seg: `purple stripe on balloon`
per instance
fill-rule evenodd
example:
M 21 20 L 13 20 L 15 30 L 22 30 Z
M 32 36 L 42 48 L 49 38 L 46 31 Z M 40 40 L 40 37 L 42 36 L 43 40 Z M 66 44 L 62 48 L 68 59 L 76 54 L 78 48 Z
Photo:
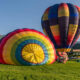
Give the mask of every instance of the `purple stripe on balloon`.
M 58 18 L 51 18 L 53 19 L 49 19 L 49 22 L 50 26 L 55 25 L 59 24 L 58 23 Z
M 61 39 L 62 47 L 63 49 L 66 45 L 67 37 L 68 31 L 69 19 L 69 17 L 67 16 L 62 16 L 64 17 L 59 17 L 58 20 L 60 32 Z
M 69 19 L 69 23 L 72 24 L 78 25 L 79 19 L 79 17 L 70 17 Z

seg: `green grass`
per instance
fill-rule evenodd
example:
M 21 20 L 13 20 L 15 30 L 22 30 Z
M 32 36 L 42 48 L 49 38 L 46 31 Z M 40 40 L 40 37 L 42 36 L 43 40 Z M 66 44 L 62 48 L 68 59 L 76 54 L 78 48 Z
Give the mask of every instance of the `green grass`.
M 0 64 L 0 80 L 80 80 L 80 63 L 73 61 L 69 61 L 65 64 L 59 63 L 55 62 L 55 63 L 50 65 L 36 66 L 20 66 L 6 65 Z

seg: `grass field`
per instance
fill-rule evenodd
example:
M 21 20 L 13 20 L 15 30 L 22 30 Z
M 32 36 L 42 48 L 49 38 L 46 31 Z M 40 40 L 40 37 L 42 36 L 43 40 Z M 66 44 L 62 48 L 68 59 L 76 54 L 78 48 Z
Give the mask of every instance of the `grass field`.
M 69 61 L 65 64 L 55 62 L 54 64 L 50 65 L 36 66 L 20 66 L 6 65 L 0 64 L 0 80 L 80 80 L 80 63 L 73 61 Z

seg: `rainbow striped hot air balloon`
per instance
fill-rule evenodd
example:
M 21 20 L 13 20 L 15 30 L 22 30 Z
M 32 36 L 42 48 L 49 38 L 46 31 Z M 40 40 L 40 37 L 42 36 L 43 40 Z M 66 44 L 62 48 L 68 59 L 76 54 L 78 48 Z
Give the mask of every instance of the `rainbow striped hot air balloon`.
M 71 48 L 75 43 L 79 36 L 80 32 L 80 9 L 79 7 L 69 3 L 62 3 L 60 4 L 56 4 L 47 8 L 42 17 L 42 27 L 47 36 L 49 37 L 54 44 L 56 49 L 58 50 L 56 51 L 63 52 L 68 52 L 72 49 Z
M 56 55 L 56 53 L 54 47 L 52 43 L 49 39 L 50 38 L 48 38 L 40 32 L 37 31 L 32 29 L 18 29 L 14 31 L 9 33 L 10 34 L 8 34 L 1 40 L 0 45 L 0 63 L 6 64 L 21 65 L 38 65 L 47 64 L 51 64 L 55 61 Z

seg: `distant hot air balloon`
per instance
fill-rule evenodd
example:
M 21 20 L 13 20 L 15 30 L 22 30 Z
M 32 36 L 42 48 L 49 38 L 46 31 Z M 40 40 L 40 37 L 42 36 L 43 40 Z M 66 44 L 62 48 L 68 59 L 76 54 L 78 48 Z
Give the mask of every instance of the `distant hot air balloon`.
M 52 64 L 55 60 L 56 56 L 56 52 L 55 51 L 54 46 L 50 40 L 49 38 L 48 38 L 40 32 L 37 31 L 32 29 L 18 29 L 14 31 L 9 33 L 10 34 L 8 34 L 1 40 L 0 45 L 0 63 L 6 64 L 21 65 L 37 65 L 48 64 Z
M 72 49 L 71 48 L 75 43 L 79 36 L 80 32 L 80 9 L 79 7 L 69 3 L 62 3 L 60 4 L 56 4 L 47 8 L 42 17 L 42 27 L 47 36 L 49 37 L 54 44 L 56 49 L 58 50 L 56 51 L 63 52 L 68 52 Z

